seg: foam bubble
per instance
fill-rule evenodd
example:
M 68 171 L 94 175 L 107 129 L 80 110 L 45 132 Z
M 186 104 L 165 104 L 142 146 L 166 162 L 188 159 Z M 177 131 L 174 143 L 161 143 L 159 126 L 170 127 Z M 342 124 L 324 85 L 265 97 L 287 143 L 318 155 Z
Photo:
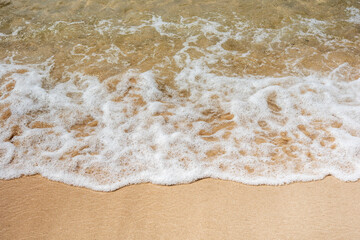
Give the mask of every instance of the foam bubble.
M 354 7 L 350 7 L 346 8 L 346 9 L 348 13 L 349 13 L 350 17 L 347 21 L 351 23 L 360 24 L 360 10 Z

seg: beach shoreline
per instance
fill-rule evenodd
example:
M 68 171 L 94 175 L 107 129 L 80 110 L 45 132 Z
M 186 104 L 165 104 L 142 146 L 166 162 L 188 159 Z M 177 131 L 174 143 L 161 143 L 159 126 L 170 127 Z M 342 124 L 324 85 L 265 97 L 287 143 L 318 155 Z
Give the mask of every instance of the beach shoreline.
M 0 240 L 27 239 L 172 239 L 255 239 L 286 240 L 319 239 L 360 240 L 360 224 L 360 1 L 248 0 L 202 1 L 176 0 L 132 1 L 75 0 L 51 1 L 0 0 L 0 148 Z
M 193 183 L 168 186 L 155 185 L 149 183 L 126 186 L 113 192 L 99 192 L 48 180 L 38 175 L 16 179 L 0 181 L 0 193 L 2 197 L 0 203 L 1 226 L 0 239 L 165 239 L 360 239 L 360 231 L 357 227 L 360 223 L 360 204 L 357 200 L 360 196 L 360 182 L 343 182 L 333 177 L 327 177 L 321 181 L 295 183 L 279 186 L 251 186 L 229 181 L 210 179 L 202 179 Z

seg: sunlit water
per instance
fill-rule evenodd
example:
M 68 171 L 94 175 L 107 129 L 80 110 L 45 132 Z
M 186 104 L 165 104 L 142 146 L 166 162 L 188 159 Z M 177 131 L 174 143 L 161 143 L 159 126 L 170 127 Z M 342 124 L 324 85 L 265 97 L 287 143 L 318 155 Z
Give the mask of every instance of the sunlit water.
M 327 0 L 309 1 L 292 0 L 188 1 L 184 0 L 124 1 L 114 0 L 16 1 L 0 0 L 0 178 L 6 179 L 38 173 L 48 178 L 98 190 L 113 190 L 128 184 L 143 182 L 170 184 L 188 182 L 205 177 L 228 179 L 250 184 L 277 184 L 318 179 L 330 174 L 342 180 L 357 180 L 360 176 L 360 1 Z

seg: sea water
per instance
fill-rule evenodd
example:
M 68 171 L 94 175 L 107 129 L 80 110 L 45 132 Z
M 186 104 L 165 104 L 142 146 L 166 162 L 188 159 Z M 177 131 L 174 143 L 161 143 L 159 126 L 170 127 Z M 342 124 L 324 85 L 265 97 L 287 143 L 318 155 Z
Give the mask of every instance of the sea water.
M 0 179 L 9 179 L 27 175 L 39 174 L 50 179 L 103 191 L 110 191 L 129 184 L 148 182 L 159 184 L 172 184 L 185 183 L 207 177 L 226 179 L 254 185 L 263 184 L 277 185 L 297 181 L 309 181 L 332 175 L 344 181 L 354 181 L 360 178 L 360 1 L 321 0 L 313 1 L 289 0 L 248 0 L 204 1 L 178 0 L 128 1 L 108 0 L 18 1 L 0 0 Z

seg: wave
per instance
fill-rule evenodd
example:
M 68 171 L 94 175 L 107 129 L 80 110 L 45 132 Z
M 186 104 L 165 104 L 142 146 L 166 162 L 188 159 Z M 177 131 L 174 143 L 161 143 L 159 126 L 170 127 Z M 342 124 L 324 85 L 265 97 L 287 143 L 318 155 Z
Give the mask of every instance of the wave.
M 233 17 L 230 25 L 222 15 L 216 19 L 198 18 L 180 18 L 178 22 L 165 22 L 160 16 L 152 15 L 135 25 L 119 20 L 101 20 L 91 26 L 81 22 L 56 21 L 45 29 L 34 27 L 26 40 L 30 42 L 45 33 L 55 39 L 68 37 L 78 29 L 98 38 L 98 42 L 78 38 L 48 54 L 40 52 L 38 63 L 29 62 L 24 52 L 11 51 L 0 63 L 0 126 L 0 178 L 7 179 L 39 173 L 47 178 L 102 191 L 110 191 L 129 184 L 144 182 L 171 184 L 190 182 L 200 178 L 209 177 L 232 180 L 254 185 L 263 184 L 273 185 L 318 179 L 330 174 L 344 181 L 354 181 L 360 178 L 360 87 L 358 49 L 359 37 L 355 34 L 345 35 L 340 39 L 336 37 L 337 23 L 299 17 L 283 20 L 278 28 L 260 28 L 239 17 Z M 14 42 L 23 37 L 20 30 L 15 34 L 0 36 Z M 350 9 L 348 25 L 353 27 L 356 11 Z

